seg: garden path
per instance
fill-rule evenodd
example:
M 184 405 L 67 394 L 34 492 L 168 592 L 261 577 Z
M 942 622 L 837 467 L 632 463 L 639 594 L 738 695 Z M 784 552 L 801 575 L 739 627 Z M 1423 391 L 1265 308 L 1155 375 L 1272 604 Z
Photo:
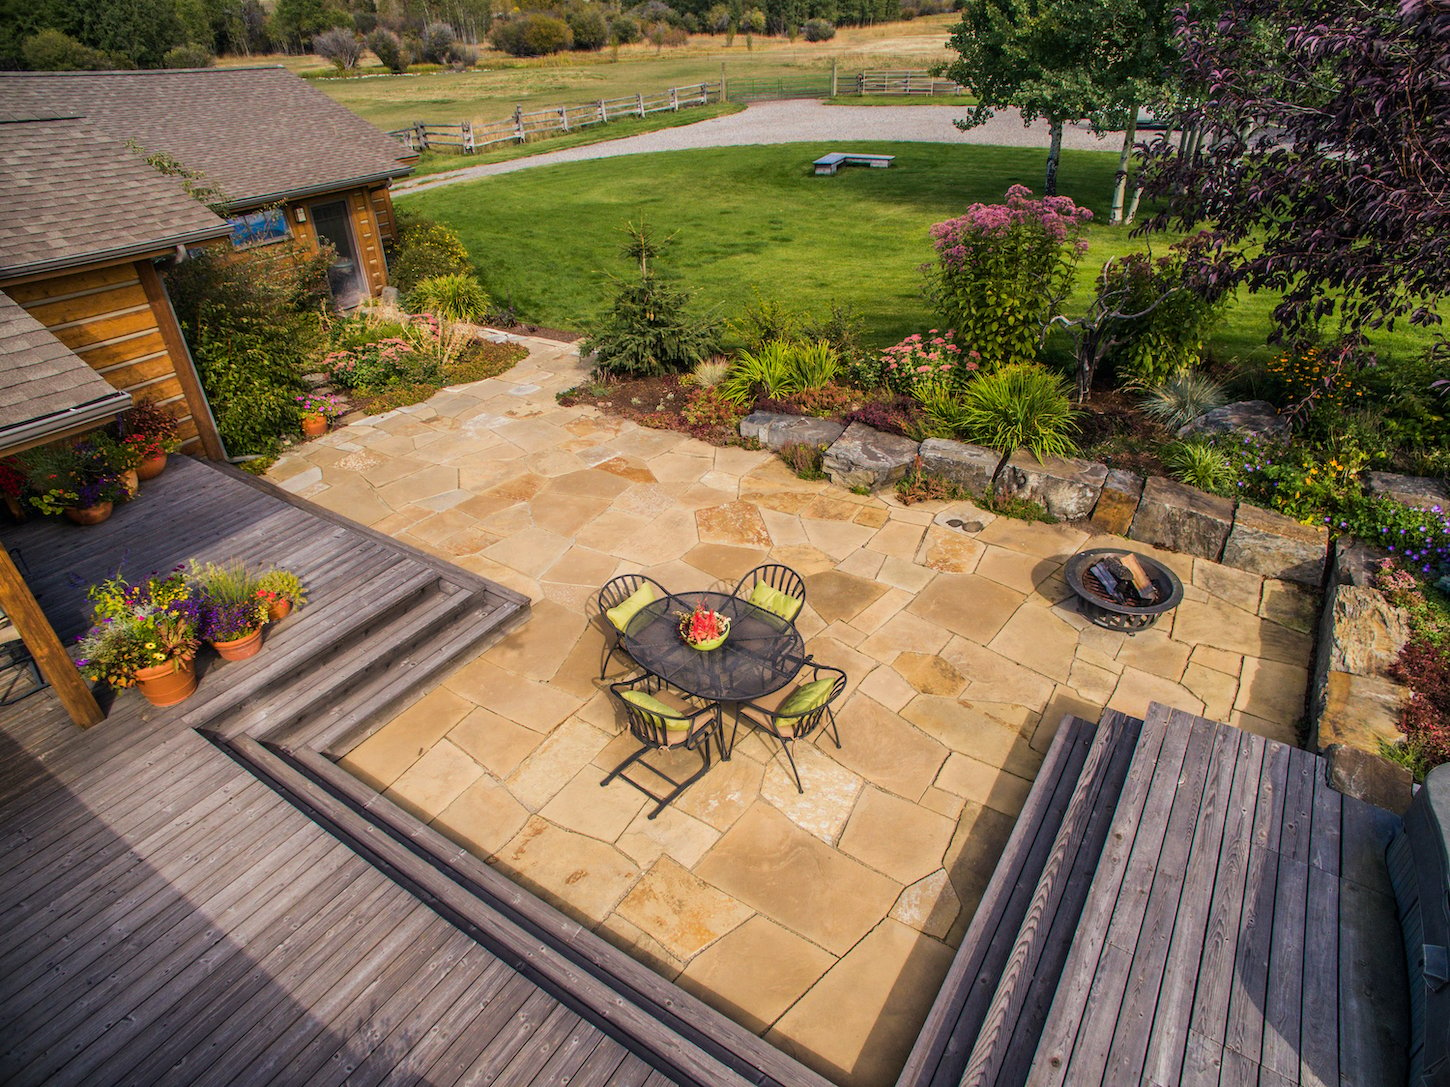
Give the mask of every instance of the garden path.
M 951 143 L 1048 148 L 1048 128 L 1042 121 L 1026 126 L 1015 109 L 1002 110 L 989 122 L 965 132 L 951 124 L 966 112 L 963 104 L 886 106 L 838 106 L 810 100 L 786 100 L 755 103 L 739 113 L 636 136 L 555 151 L 499 163 L 480 165 L 395 183 L 391 190 L 398 196 L 533 167 L 627 155 L 713 147 L 831 141 L 896 141 Z M 1118 133 L 1099 138 L 1086 127 L 1069 125 L 1062 144 L 1067 149 L 1115 150 L 1122 140 Z
M 288 452 L 268 475 L 289 490 L 529 595 L 533 617 L 356 748 L 342 765 L 550 902 L 841 1084 L 880 1087 L 894 1081 L 976 905 L 1057 725 L 1068 712 L 1096 720 L 1105 705 L 1141 716 L 1152 699 L 1291 743 L 1304 703 L 1316 599 L 1305 590 L 1186 556 L 1153 552 L 1183 577 L 1185 602 L 1154 629 L 1131 638 L 1091 626 L 1077 612 L 1060 570 L 1079 548 L 1107 542 L 1076 526 L 1027 524 L 945 501 L 903 507 L 892 494 L 863 496 L 795 477 L 769 452 L 713 447 L 675 432 L 644 429 L 585 406 L 559 407 L 553 395 L 587 377 L 574 347 L 528 338 L 529 357 L 503 376 L 443 391 L 426 403 L 354 424 Z M 752 736 L 655 821 L 645 819 L 645 798 L 622 782 L 601 790 L 601 777 L 633 748 L 597 679 L 602 636 L 590 620 L 592 596 L 608 577 L 639 570 L 678 590 L 726 586 L 768 556 L 805 574 L 810 597 L 799 621 L 809 652 L 851 676 L 838 716 L 844 748 L 808 747 L 798 756 L 806 789 L 798 796 L 779 752 Z

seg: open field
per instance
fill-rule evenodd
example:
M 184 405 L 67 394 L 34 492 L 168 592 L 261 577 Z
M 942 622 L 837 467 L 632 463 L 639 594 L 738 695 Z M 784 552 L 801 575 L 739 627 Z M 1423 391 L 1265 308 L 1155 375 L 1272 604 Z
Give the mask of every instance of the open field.
M 834 58 L 843 72 L 884 68 L 924 69 L 949 57 L 944 47 L 955 16 L 946 15 L 862 28 L 842 28 L 832 41 L 814 44 L 780 38 L 756 38 L 750 50 L 741 34 L 729 48 L 723 36 L 695 35 L 687 46 L 657 53 L 652 45 L 638 44 L 595 53 L 571 53 L 525 60 L 485 50 L 477 69 L 464 72 L 435 71 L 423 74 L 390 75 L 375 66 L 352 78 L 318 78 L 316 87 L 386 131 L 420 120 L 450 123 L 499 119 L 521 106 L 526 110 L 614 97 L 719 79 L 723 67 L 727 80 L 790 80 L 828 72 Z M 323 74 L 331 67 L 315 57 L 261 56 L 225 59 L 224 64 L 280 63 L 301 75 Z
M 825 313 L 832 303 L 851 304 L 864 318 L 868 345 L 883 347 L 934 323 L 920 293 L 920 266 L 932 256 L 926 232 L 929 224 L 962 212 L 969 203 L 996 201 L 1015 182 L 1040 190 L 1043 154 L 1035 149 L 901 143 L 855 148 L 897 155 L 890 170 L 847 169 L 834 178 L 813 177 L 810 162 L 828 150 L 851 150 L 850 145 L 816 143 L 712 149 L 625 157 L 533 169 L 399 198 L 399 207 L 442 218 L 461 232 L 490 292 L 502 302 L 511 302 L 524 320 L 559 328 L 581 329 L 613 293 L 610 276 L 628 271 L 617 255 L 623 223 L 645 217 L 663 233 L 678 232 L 678 241 L 663 265 L 681 276 L 703 306 L 718 306 L 727 317 L 748 305 L 754 292 L 815 313 Z M 1060 188 L 1105 221 L 1116 154 L 1064 151 Z M 1262 356 L 1273 299 L 1261 295 L 1237 300 L 1214 342 L 1220 356 Z M 1140 249 L 1147 243 L 1120 229 L 1094 225 L 1073 305 L 1086 306 L 1093 279 L 1107 258 Z M 1410 331 L 1377 338 L 1377 346 L 1390 353 L 1421 350 L 1424 340 Z

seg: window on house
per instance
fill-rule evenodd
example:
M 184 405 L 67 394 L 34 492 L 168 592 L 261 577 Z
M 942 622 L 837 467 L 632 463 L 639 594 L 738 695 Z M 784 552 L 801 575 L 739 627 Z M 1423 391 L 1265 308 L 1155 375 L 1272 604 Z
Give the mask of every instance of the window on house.
M 227 220 L 232 228 L 231 242 L 235 248 L 241 249 L 283 241 L 289 237 L 289 228 L 283 208 L 270 208 L 231 217 Z

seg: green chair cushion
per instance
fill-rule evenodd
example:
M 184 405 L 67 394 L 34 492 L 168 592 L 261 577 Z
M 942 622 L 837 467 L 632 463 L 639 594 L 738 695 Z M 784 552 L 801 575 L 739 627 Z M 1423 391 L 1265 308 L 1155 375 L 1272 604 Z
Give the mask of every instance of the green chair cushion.
M 680 718 L 679 711 L 660 700 L 648 692 L 635 690 L 627 690 L 620 692 L 622 698 L 642 710 L 656 727 L 663 727 L 673 732 L 689 731 L 690 721 Z
M 748 598 L 748 602 L 792 622 L 801 609 L 803 603 L 801 599 L 782 592 L 762 581 L 755 584 Z
M 834 678 L 824 678 L 802 684 L 781 702 L 775 713 L 782 717 L 793 717 L 802 716 L 824 705 L 829 698 L 835 682 Z
M 645 607 L 657 599 L 654 587 L 646 581 L 616 606 L 607 610 L 605 614 L 611 623 L 622 632 L 627 628 L 629 622 Z

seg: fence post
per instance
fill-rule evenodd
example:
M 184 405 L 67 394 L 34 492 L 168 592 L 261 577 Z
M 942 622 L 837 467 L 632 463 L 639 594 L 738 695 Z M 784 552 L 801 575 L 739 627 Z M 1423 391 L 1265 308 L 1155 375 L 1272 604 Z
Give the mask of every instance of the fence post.
M 598 115 L 600 123 L 607 123 L 609 119 L 606 106 L 604 100 L 600 100 L 596 103 Z
M 709 105 L 709 94 L 707 84 L 703 83 L 699 85 L 700 105 Z
M 858 74 L 857 79 L 857 93 L 860 97 L 865 95 L 865 88 L 866 74 L 864 72 Z
M 642 93 L 637 93 L 637 113 L 640 118 L 644 118 L 645 116 L 644 101 Z
M 420 152 L 428 150 L 428 140 L 426 123 L 421 121 L 417 121 L 414 126 L 417 140 L 417 148 Z
M 515 128 L 515 137 L 519 143 L 525 142 L 526 135 L 523 126 L 521 105 L 516 105 L 513 121 Z
M 471 123 L 471 121 L 464 121 L 461 125 L 461 132 L 463 143 L 463 152 L 466 154 L 473 154 L 475 150 L 474 138 Z
M 670 104 L 672 112 L 678 112 L 679 105 L 678 100 L 677 88 L 672 87 L 670 90 Z
M 726 67 L 723 61 L 721 65 L 720 82 L 720 103 L 728 102 L 728 91 L 726 79 Z
M 559 112 L 561 127 L 564 133 L 570 132 L 567 115 L 567 107 L 560 107 Z
M 832 62 L 831 83 L 831 89 L 830 94 L 832 98 L 837 97 L 838 91 L 838 61 L 834 57 Z

